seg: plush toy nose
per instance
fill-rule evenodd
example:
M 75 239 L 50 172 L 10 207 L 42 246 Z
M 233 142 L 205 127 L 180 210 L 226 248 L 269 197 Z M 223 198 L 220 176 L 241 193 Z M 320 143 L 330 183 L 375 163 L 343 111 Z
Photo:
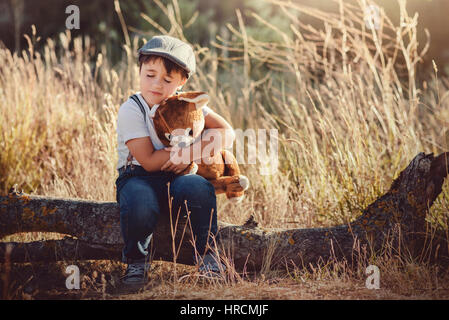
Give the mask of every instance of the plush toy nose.
M 176 136 L 172 135 L 172 139 L 171 139 L 170 143 L 172 146 L 176 146 L 180 148 L 184 148 L 187 147 L 193 143 L 194 139 L 194 138 L 188 135 L 178 135 Z

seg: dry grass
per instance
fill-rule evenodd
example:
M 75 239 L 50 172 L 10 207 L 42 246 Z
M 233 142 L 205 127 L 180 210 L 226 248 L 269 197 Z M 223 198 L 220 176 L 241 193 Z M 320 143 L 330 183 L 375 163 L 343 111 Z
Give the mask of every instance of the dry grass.
M 419 48 L 416 41 L 417 17 L 408 15 L 405 9 L 405 1 L 401 1 L 401 25 L 395 26 L 382 11 L 380 30 L 368 29 L 363 21 L 363 13 L 368 1 L 340 2 L 340 14 L 332 14 L 289 2 L 271 0 L 291 23 L 290 30 L 279 30 L 255 14 L 262 28 L 268 28 L 278 35 L 279 42 L 264 42 L 247 34 L 239 11 L 240 26 L 228 26 L 229 37 L 218 37 L 212 48 L 195 47 L 199 72 L 184 89 L 206 90 L 211 98 L 210 106 L 230 121 L 236 129 L 279 129 L 279 170 L 274 175 L 259 175 L 259 165 L 241 165 L 252 184 L 244 202 L 237 205 L 218 199 L 219 220 L 240 224 L 252 213 L 261 226 L 266 228 L 289 227 L 307 228 L 344 223 L 356 217 L 366 206 L 383 193 L 400 171 L 419 151 L 439 153 L 448 149 L 449 80 L 438 76 L 437 65 L 431 75 L 416 75 L 416 68 L 426 48 Z M 29 50 L 19 53 L 0 48 L 0 99 L 2 103 L 0 118 L 0 187 L 3 194 L 16 182 L 26 192 L 55 196 L 115 201 L 116 125 L 117 110 L 129 95 L 138 90 L 138 70 L 134 55 L 139 45 L 137 37 L 125 46 L 123 61 L 117 66 L 108 65 L 107 51 L 93 58 L 88 38 L 72 38 L 67 31 L 57 40 L 48 39 L 39 52 L 35 51 L 36 33 L 29 37 Z M 76 294 L 69 293 L 63 288 L 65 275 L 59 262 L 44 271 L 37 265 L 21 265 L 11 271 L 8 297 L 19 298 L 52 295 L 52 288 L 33 289 L 40 274 L 52 270 L 59 280 L 54 296 L 73 298 L 171 298 L 273 298 L 448 298 L 448 275 L 423 262 L 401 260 L 392 255 L 378 258 L 375 263 L 381 270 L 381 290 L 368 291 L 364 285 L 364 267 L 360 266 L 354 270 L 336 262 L 309 270 L 298 269 L 280 273 L 267 268 L 257 277 L 234 274 L 233 278 L 223 284 L 203 284 L 184 276 L 194 274 L 194 270 L 184 266 L 161 263 L 155 265 L 151 290 L 131 295 L 115 294 L 114 286 L 106 288 L 85 280 L 85 288 Z M 448 189 L 446 184 L 428 216 L 433 226 L 447 228 L 448 214 Z M 85 263 L 85 274 L 92 274 L 92 270 L 109 275 L 108 282 L 122 272 L 123 265 L 106 262 Z M 171 34 L 184 40 L 177 11 L 164 7 L 172 24 Z M 300 24 L 299 14 L 312 16 L 323 22 L 324 30 L 319 30 Z

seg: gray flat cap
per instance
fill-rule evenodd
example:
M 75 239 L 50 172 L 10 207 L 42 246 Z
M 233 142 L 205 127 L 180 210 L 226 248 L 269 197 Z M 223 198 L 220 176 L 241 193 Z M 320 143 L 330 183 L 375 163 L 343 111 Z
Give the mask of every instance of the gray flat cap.
M 189 77 L 195 72 L 196 68 L 195 56 L 192 47 L 188 44 L 176 38 L 169 36 L 161 35 L 163 36 L 155 36 L 139 49 L 138 53 L 148 55 L 157 55 L 168 59 L 177 64 L 188 72 Z

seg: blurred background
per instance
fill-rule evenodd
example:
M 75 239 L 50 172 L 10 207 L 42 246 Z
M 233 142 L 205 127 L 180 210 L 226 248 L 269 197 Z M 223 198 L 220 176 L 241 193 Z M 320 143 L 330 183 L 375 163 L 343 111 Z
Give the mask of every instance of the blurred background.
M 80 8 L 80 29 L 71 31 L 73 37 L 89 35 L 93 50 L 99 50 L 102 46 L 106 47 L 111 62 L 118 62 L 123 54 L 122 45 L 125 41 L 118 16 L 114 9 L 114 0 L 107 0 L 0 0 L 0 42 L 10 49 L 17 51 L 27 48 L 27 43 L 23 33 L 31 34 L 31 26 L 35 24 L 38 36 L 44 39 L 53 38 L 65 30 L 65 21 L 69 15 L 65 13 L 66 7 L 73 4 Z M 191 26 L 183 30 L 186 37 L 191 43 L 207 46 L 219 35 L 225 37 L 229 34 L 225 24 L 238 25 L 236 11 L 240 10 L 249 36 L 259 37 L 266 41 L 275 35 L 267 29 L 261 29 L 257 20 L 250 14 L 254 12 L 282 30 L 288 30 L 289 20 L 279 13 L 279 8 L 265 1 L 253 0 L 190 0 L 188 1 L 179 1 L 180 12 L 184 23 L 188 24 L 193 15 L 197 18 Z M 446 26 L 449 12 L 449 0 L 407 0 L 406 7 L 411 17 L 417 11 L 419 24 L 418 37 L 419 46 L 423 47 L 427 39 L 424 29 L 428 29 L 431 35 L 429 51 L 418 68 L 426 68 L 432 65 L 433 58 L 442 72 L 448 73 L 444 66 L 449 64 L 449 28 Z M 171 22 L 155 1 L 136 0 L 134 1 L 121 1 L 120 6 L 131 36 L 136 35 L 150 37 L 157 32 L 141 14 L 146 15 L 162 26 L 168 28 Z M 338 12 L 338 1 L 326 0 L 293 0 L 295 4 L 305 5 L 331 12 Z M 379 7 L 383 8 L 394 24 L 398 24 L 400 12 L 398 1 L 388 0 L 376 0 Z M 299 19 L 305 24 L 309 24 L 319 29 L 321 22 L 305 14 Z M 167 0 L 159 0 L 164 5 L 172 2 Z M 358 2 L 343 0 L 347 2 Z

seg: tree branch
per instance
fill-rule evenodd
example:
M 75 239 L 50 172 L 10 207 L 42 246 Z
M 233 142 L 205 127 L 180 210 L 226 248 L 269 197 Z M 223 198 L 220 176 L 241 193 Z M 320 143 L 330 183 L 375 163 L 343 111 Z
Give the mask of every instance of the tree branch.
M 367 207 L 359 217 L 349 224 L 325 228 L 265 230 L 251 224 L 240 226 L 219 222 L 220 248 L 231 259 L 237 270 L 253 268 L 259 270 L 265 263 L 271 263 L 271 268 L 282 267 L 286 262 L 301 266 L 306 266 L 333 258 L 355 262 L 357 252 L 354 248 L 364 246 L 375 252 L 379 252 L 389 246 L 394 246 L 399 251 L 416 256 L 424 253 L 438 259 L 448 258 L 448 240 L 442 233 L 430 239 L 426 227 L 425 217 L 433 203 L 442 190 L 442 185 L 448 172 L 448 153 L 442 153 L 436 158 L 431 154 L 419 153 L 392 183 L 390 190 Z M 120 259 L 122 243 L 120 232 L 119 208 L 116 203 L 54 198 L 21 194 L 16 192 L 0 198 L 0 237 L 20 232 L 57 232 L 73 236 L 62 240 L 44 241 L 19 244 L 15 243 L 10 257 L 10 261 L 47 261 L 69 259 Z M 154 258 L 173 262 L 172 235 L 170 224 L 170 216 L 161 216 L 153 238 L 155 245 L 153 249 Z M 176 227 L 175 244 L 177 253 L 176 262 L 193 264 L 190 229 L 185 219 L 180 218 Z M 0 262 L 5 259 L 4 254 L 7 243 L 0 243 Z M 177 219 L 173 216 L 173 225 Z

